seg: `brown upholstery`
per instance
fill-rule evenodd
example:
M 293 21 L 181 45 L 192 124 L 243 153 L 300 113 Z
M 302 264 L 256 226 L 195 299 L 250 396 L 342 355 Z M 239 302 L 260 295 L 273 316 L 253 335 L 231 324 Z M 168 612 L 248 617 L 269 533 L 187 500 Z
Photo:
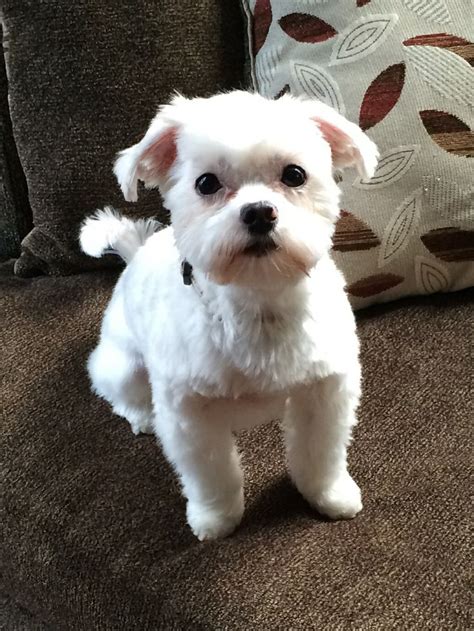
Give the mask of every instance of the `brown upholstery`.
M 243 22 L 239 3 L 234 0 L 143 0 L 139 1 L 67 0 L 0 0 L 0 14 L 8 39 L 9 98 L 12 121 L 19 154 L 28 185 L 29 198 L 33 212 L 34 228 L 23 242 L 22 255 L 16 265 L 16 273 L 23 275 L 38 273 L 65 274 L 104 265 L 104 261 L 95 261 L 79 255 L 77 237 L 80 221 L 98 207 L 109 204 L 136 214 L 165 216 L 157 191 L 145 192 L 135 206 L 125 204 L 111 171 L 116 152 L 140 140 L 159 104 L 167 101 L 176 89 L 190 96 L 204 95 L 222 89 L 239 86 L 243 78 L 244 52 Z
M 90 393 L 83 364 L 96 339 L 102 311 L 116 277 L 111 271 L 60 278 L 17 279 L 5 271 L 0 289 L 2 370 L 1 494 L 2 590 L 52 628 L 73 630 L 218 629 L 468 629 L 469 511 L 472 370 L 468 369 L 472 291 L 396 303 L 359 314 L 365 393 L 351 456 L 352 470 L 365 495 L 364 511 L 354 521 L 330 523 L 312 512 L 287 479 L 278 426 L 261 427 L 240 436 L 246 478 L 247 510 L 243 523 L 233 536 L 223 541 L 199 544 L 184 522 L 184 501 L 153 437 L 134 437 L 125 421 L 113 417 L 107 406 Z
M 0 53 L 0 184 L 0 261 L 19 255 L 20 249 L 20 241 L 31 228 L 32 221 L 25 178 L 21 168 L 13 136 L 7 94 L 7 77 L 4 57 Z M 8 40 L 3 40 L 4 49 L 8 51 Z M 0 23 L 0 39 L 3 34 Z

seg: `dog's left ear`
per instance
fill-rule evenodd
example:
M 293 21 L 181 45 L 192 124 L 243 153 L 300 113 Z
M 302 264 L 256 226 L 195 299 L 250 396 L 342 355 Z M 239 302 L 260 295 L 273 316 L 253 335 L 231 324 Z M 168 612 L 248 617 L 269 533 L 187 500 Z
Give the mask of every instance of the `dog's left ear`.
M 170 104 L 162 107 L 151 123 L 146 133 L 140 142 L 120 152 L 114 166 L 114 172 L 126 201 L 137 201 L 137 188 L 138 180 L 142 180 L 147 188 L 158 187 L 162 185 L 177 156 L 177 148 L 176 143 L 180 125 L 179 114 L 183 105 L 189 101 L 183 97 L 179 95 L 174 98 Z
M 310 107 L 311 118 L 316 122 L 324 138 L 331 147 L 334 168 L 339 169 L 355 166 L 362 177 L 369 178 L 373 176 L 377 165 L 379 153 L 376 145 L 358 126 L 352 123 L 329 106 L 321 102 L 312 103 Z

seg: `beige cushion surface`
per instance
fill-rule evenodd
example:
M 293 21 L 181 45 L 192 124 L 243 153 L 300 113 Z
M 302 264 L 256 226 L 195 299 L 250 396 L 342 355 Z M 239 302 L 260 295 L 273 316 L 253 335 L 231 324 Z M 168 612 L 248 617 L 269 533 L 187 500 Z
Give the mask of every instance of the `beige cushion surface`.
M 249 22 L 252 79 L 256 89 L 267 97 L 275 97 L 284 92 L 323 100 L 360 125 L 379 146 L 381 157 L 376 174 L 369 180 L 360 179 L 352 172 L 345 172 L 342 184 L 342 214 L 335 240 L 334 256 L 346 275 L 348 291 L 355 308 L 408 295 L 457 290 L 474 284 L 473 122 L 474 82 L 474 51 L 471 0 L 405 0 L 395 3 L 385 0 L 322 1 L 312 0 L 251 0 L 243 3 Z

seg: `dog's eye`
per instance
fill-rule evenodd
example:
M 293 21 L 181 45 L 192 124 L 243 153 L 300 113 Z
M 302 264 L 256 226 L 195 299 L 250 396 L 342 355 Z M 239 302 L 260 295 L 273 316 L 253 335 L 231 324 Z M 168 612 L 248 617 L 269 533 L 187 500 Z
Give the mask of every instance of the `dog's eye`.
M 306 174 L 303 168 L 296 165 L 290 164 L 285 167 L 282 174 L 281 178 L 281 182 L 290 187 L 298 187 L 303 185 L 306 181 Z
M 223 187 L 215 174 L 211 173 L 206 173 L 197 178 L 195 185 L 200 194 L 205 195 L 211 195 L 215 193 Z

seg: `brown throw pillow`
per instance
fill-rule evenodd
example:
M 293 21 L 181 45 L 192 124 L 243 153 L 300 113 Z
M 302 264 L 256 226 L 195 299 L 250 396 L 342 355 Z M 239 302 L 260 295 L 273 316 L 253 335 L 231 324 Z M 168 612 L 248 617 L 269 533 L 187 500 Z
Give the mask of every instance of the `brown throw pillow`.
M 11 115 L 19 156 L 27 181 L 35 228 L 23 240 L 21 256 L 16 265 L 17 274 L 28 275 L 39 271 L 54 274 L 70 273 L 97 266 L 99 262 L 80 256 L 77 238 L 79 225 L 84 217 L 105 204 L 111 204 L 137 215 L 166 219 L 157 190 L 141 194 L 139 204 L 126 206 L 111 171 L 115 154 L 141 137 L 159 104 L 167 100 L 174 89 L 191 96 L 202 95 L 241 84 L 244 59 L 242 16 L 238 3 L 201 0 L 198 4 L 193 0 L 143 0 L 139 2 L 88 0 L 49 0 L 43 3 L 32 0 L 0 0 L 0 13 L 9 41 L 8 69 Z
M 385 0 L 356 0 L 336 2 L 291 0 L 244 0 L 243 4 L 249 20 L 251 67 L 253 84 L 258 91 L 271 98 L 287 91 L 323 100 L 360 125 L 379 146 L 381 158 L 375 177 L 367 181 L 348 173 L 344 175 L 342 211 L 334 243 L 334 256 L 345 274 L 353 306 L 360 307 L 410 294 L 450 291 L 474 285 L 473 125 L 474 73 L 472 66 L 474 55 L 471 0 L 405 0 L 395 3 Z

